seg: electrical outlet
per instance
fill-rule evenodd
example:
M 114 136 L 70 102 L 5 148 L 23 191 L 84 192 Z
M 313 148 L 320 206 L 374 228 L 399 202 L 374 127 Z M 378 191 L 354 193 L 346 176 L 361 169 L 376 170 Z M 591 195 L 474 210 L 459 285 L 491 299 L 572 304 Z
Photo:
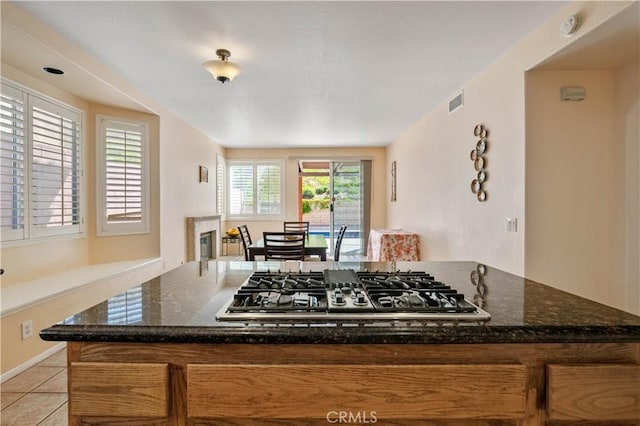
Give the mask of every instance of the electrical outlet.
M 517 218 L 507 218 L 507 231 L 510 232 L 517 232 Z
M 33 336 L 33 325 L 32 320 L 28 320 L 23 322 L 22 322 L 21 326 L 22 340 L 25 340 Z

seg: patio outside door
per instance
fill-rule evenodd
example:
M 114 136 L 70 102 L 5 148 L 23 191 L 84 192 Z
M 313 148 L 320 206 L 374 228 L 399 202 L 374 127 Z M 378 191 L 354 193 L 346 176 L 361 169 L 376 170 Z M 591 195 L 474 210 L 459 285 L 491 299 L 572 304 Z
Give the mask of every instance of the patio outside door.
M 362 223 L 364 207 L 363 198 L 363 177 L 361 161 L 331 161 L 330 188 L 331 203 L 330 208 L 330 225 L 331 229 L 330 246 L 335 248 L 335 239 L 342 225 L 347 225 L 347 231 L 342 243 L 341 253 L 363 253 Z
M 363 254 L 366 243 L 363 237 L 368 236 L 370 209 L 370 177 L 371 161 L 365 160 L 332 161 L 328 160 L 301 160 L 299 164 L 299 190 L 300 220 L 310 221 L 310 232 L 325 235 L 331 252 L 333 251 L 339 230 L 342 225 L 347 225 L 347 230 L 341 248 L 341 253 Z

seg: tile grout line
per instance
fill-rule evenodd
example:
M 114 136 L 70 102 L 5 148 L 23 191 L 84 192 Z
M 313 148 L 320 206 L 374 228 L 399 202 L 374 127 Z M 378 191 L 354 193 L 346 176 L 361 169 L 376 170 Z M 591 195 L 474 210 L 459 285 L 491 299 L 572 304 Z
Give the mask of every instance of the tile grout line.
M 39 425 L 43 424 L 48 419 L 52 417 L 56 412 L 58 410 L 68 402 L 68 399 L 67 399 L 60 405 L 51 411 L 42 421 L 38 422 L 36 426 Z
M 18 398 L 7 405 L 8 406 L 3 407 L 0 413 L 23 398 L 29 393 L 27 392 L 0 392 L 0 396 L 1 394 L 18 393 L 22 393 L 22 395 Z M 0 421 L 1 419 L 1 414 L 0 416 Z

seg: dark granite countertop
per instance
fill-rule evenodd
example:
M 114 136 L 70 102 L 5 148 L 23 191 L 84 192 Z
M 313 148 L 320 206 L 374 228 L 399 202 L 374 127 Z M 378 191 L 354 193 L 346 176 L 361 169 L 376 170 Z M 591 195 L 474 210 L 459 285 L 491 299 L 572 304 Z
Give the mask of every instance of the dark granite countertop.
M 62 341 L 194 343 L 341 344 L 493 343 L 525 343 L 640 342 L 640 317 L 486 266 L 471 262 L 399 262 L 395 264 L 383 262 L 310 262 L 281 264 L 277 262 L 220 262 L 210 261 L 207 273 L 200 277 L 199 262 L 188 263 L 105 301 L 41 332 L 43 340 Z M 292 269 L 296 270 L 353 269 L 426 271 L 457 290 L 491 314 L 491 320 L 484 325 L 462 323 L 458 324 L 337 326 L 333 324 L 301 325 L 251 325 L 216 320 L 216 313 L 253 271 Z

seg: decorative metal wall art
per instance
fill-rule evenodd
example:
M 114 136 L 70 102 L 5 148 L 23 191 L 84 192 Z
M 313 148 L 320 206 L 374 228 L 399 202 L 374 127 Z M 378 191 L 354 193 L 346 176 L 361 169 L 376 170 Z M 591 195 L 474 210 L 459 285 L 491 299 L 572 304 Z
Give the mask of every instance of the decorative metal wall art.
M 488 130 L 481 124 L 477 124 L 474 128 L 473 134 L 480 139 L 476 142 L 476 146 L 471 150 L 470 157 L 474 164 L 474 168 L 477 173 L 476 178 L 471 181 L 471 190 L 473 194 L 476 194 L 477 200 L 481 202 L 486 201 L 487 197 L 487 193 L 483 188 L 483 184 L 487 179 L 487 173 L 486 169 L 487 163 L 486 158 L 484 155 L 488 148 L 487 135 L 488 137 Z

